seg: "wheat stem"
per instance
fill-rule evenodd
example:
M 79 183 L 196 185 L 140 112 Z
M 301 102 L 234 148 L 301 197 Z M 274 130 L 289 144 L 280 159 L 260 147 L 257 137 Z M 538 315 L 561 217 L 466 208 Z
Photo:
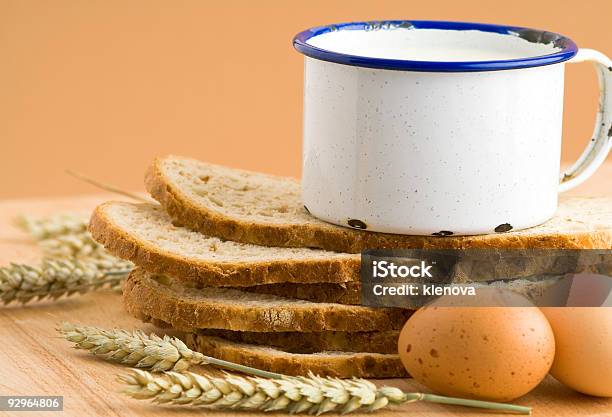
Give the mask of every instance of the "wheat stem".
M 417 395 L 421 397 L 416 400 L 451 405 L 457 405 L 503 411 L 513 412 L 517 414 L 531 414 L 531 408 L 529 407 L 521 406 L 510 404 L 486 401 L 448 397 L 432 394 L 426 394 L 421 393 L 417 394 L 407 394 L 407 396 L 412 396 Z
M 107 184 L 103 183 L 79 173 L 69 170 L 64 171 L 69 175 L 73 177 L 103 190 L 118 194 L 138 201 L 148 203 L 152 202 L 151 200 L 126 191 L 120 189 L 112 185 Z

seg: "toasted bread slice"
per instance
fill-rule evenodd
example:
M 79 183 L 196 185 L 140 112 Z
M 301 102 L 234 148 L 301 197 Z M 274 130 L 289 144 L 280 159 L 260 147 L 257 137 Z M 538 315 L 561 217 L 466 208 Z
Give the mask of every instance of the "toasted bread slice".
M 315 302 L 357 305 L 361 304 L 361 282 L 348 282 L 339 284 L 329 283 L 307 284 L 285 283 L 260 285 L 249 287 L 239 287 L 242 291 L 293 298 Z M 550 295 L 553 287 L 558 286 L 565 275 L 542 275 L 540 276 L 531 276 L 527 278 L 501 279 L 489 281 L 477 281 L 471 284 L 476 288 L 483 288 L 487 287 L 510 290 L 523 296 L 535 303 L 542 302 L 543 297 Z M 180 281 L 184 285 L 189 286 L 190 282 Z M 410 306 L 406 298 L 404 306 Z M 397 301 L 394 297 L 390 297 L 393 301 Z M 202 288 L 201 285 L 194 288 Z
M 325 351 L 361 352 L 384 353 L 397 353 L 397 346 L 399 335 L 399 330 L 364 332 L 345 332 L 331 331 L 304 333 L 294 332 L 243 332 L 209 329 L 201 329 L 193 333 L 209 336 L 219 337 L 232 342 L 275 347 L 290 353 L 312 353 Z
M 115 255 L 128 260 L 152 272 L 164 274 L 201 285 L 211 286 L 239 287 L 282 282 L 309 283 L 318 282 L 345 282 L 359 279 L 360 255 L 345 254 L 304 248 L 273 248 L 237 243 L 203 235 L 172 224 L 171 220 L 160 206 L 151 204 L 135 204 L 119 202 L 109 202 L 96 207 L 91 219 L 89 229 L 93 237 Z
M 97 207 L 93 214 L 90 225 L 92 236 L 114 254 L 131 261 L 151 272 L 169 275 L 192 286 L 245 287 L 263 286 L 250 291 L 274 294 L 325 302 L 358 304 L 360 256 L 356 254 L 346 254 L 306 248 L 276 248 L 237 243 L 207 236 L 173 225 L 167 214 L 157 205 L 110 202 Z M 457 275 L 453 280 L 486 281 L 497 279 L 528 277 L 533 275 L 572 272 L 551 269 L 558 263 L 553 256 L 534 257 L 524 266 L 507 261 L 502 267 L 491 270 L 489 263 L 479 261 L 478 268 L 465 264 L 468 269 Z M 341 284 L 318 287 L 307 287 L 318 283 Z M 284 288 L 265 285 L 294 283 Z M 557 269 L 565 264 L 559 263 Z
M 130 314 L 145 321 L 162 320 L 178 330 L 205 329 L 219 329 L 237 331 L 262 332 L 306 332 L 339 331 L 354 332 L 396 330 L 401 328 L 413 311 L 405 309 L 379 308 L 328 303 L 318 303 L 264 294 L 256 294 L 228 288 L 218 288 L 210 287 L 199 289 L 184 286 L 176 281 L 166 281 L 163 276 L 150 274 L 138 268 L 131 273 L 124 286 L 123 295 L 125 307 Z
M 277 348 L 232 342 L 221 338 L 195 334 L 186 334 L 185 339 L 186 344 L 192 349 L 217 358 L 268 371 L 289 375 L 304 376 L 311 372 L 317 375 L 344 378 L 360 377 L 365 378 L 380 378 L 407 377 L 408 375 L 397 354 L 363 353 L 356 353 L 332 351 L 302 354 L 286 352 Z
M 347 304 L 355 305 L 360 304 L 361 294 L 361 285 L 359 281 L 354 282 L 336 283 L 316 283 L 310 284 L 288 283 L 266 284 L 247 287 L 240 287 L 239 289 L 249 292 L 274 295 L 311 301 L 315 302 Z M 184 284 L 188 285 L 189 283 L 183 280 Z
M 543 248 L 612 249 L 612 197 L 572 197 L 562 198 L 555 218 L 542 225 L 525 230 L 478 236 L 411 236 L 368 232 L 326 223 L 310 215 L 300 199 L 300 183 L 294 179 L 223 167 L 177 156 L 165 156 L 155 160 L 145 176 L 146 188 L 177 222 L 199 232 L 233 241 L 275 247 L 309 247 L 341 252 L 358 253 L 368 248 Z

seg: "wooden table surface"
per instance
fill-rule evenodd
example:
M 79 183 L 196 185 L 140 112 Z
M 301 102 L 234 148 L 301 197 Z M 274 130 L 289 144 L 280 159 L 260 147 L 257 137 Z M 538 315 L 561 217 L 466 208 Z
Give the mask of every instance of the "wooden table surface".
M 71 344 L 58 337 L 55 328 L 57 323 L 65 320 L 80 324 L 152 331 L 157 330 L 129 316 L 123 311 L 120 294 L 110 290 L 62 299 L 57 302 L 39 302 L 24 306 L 14 305 L 0 307 L 0 395 L 64 395 L 64 412 L 48 412 L 42 415 L 83 416 L 189 416 L 204 412 L 200 410 L 159 406 L 127 398 L 116 392 L 119 386 L 115 376 L 127 368 L 100 360 L 83 351 L 71 349 Z M 27 235 L 12 226 L 12 220 L 19 214 L 41 215 L 70 211 L 89 211 L 99 202 L 118 197 L 97 195 L 70 198 L 15 200 L 0 202 L 0 266 L 12 262 L 35 261 L 39 256 L 39 252 Z M 548 377 L 538 388 L 514 403 L 533 406 L 535 416 L 612 416 L 612 400 L 584 396 L 570 390 Z M 424 403 L 416 403 L 380 411 L 376 415 L 381 417 L 390 416 L 438 417 L 447 416 L 485 416 L 493 413 L 465 408 Z M 592 180 L 572 194 L 604 195 L 611 192 L 609 179 L 612 175 L 612 165 L 609 165 Z M 380 380 L 376 383 L 393 385 L 408 391 L 427 391 L 412 379 Z M 254 413 L 232 413 L 203 411 L 215 416 L 250 415 Z M 0 415 L 30 416 L 39 415 L 33 412 L 0 413 Z

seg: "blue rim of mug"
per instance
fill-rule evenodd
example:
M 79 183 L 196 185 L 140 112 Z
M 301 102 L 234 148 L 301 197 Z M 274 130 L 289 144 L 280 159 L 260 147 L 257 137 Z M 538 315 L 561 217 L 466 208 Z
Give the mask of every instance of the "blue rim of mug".
M 576 55 L 579 47 L 569 38 L 556 33 L 528 28 L 492 24 L 461 22 L 414 20 L 385 20 L 386 21 L 351 22 L 334 24 L 310 28 L 297 34 L 293 40 L 294 48 L 302 54 L 315 59 L 346 65 L 379 69 L 432 72 L 464 72 L 505 70 L 534 67 L 554 64 L 566 61 Z M 422 29 L 461 30 L 475 30 L 513 36 L 517 36 L 530 42 L 552 45 L 559 50 L 551 54 L 508 60 L 470 61 L 455 61 L 451 62 L 419 61 L 368 57 L 340 53 L 316 47 L 307 43 L 309 39 L 328 32 L 343 30 L 360 30 L 369 31 L 395 29 L 417 30 Z

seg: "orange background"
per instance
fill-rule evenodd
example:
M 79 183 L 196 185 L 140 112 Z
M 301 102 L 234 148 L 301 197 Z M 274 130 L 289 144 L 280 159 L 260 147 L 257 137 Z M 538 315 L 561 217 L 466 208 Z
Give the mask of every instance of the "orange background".
M 91 187 L 67 176 L 63 171 L 68 168 L 127 189 L 142 189 L 142 174 L 147 164 L 157 154 L 173 153 L 188 155 L 216 163 L 279 174 L 300 176 L 301 156 L 302 56 L 293 50 L 290 42 L 294 33 L 311 26 L 341 21 L 401 18 L 477 21 L 543 28 L 569 35 L 580 45 L 612 55 L 612 1 L 515 0 L 511 1 L 459 0 L 417 1 L 395 0 L 220 1 L 88 0 L 0 0 L 0 198 L 41 195 L 62 195 L 93 191 Z M 591 134 L 597 98 L 596 75 L 588 64 L 567 66 L 564 160 L 575 159 Z

